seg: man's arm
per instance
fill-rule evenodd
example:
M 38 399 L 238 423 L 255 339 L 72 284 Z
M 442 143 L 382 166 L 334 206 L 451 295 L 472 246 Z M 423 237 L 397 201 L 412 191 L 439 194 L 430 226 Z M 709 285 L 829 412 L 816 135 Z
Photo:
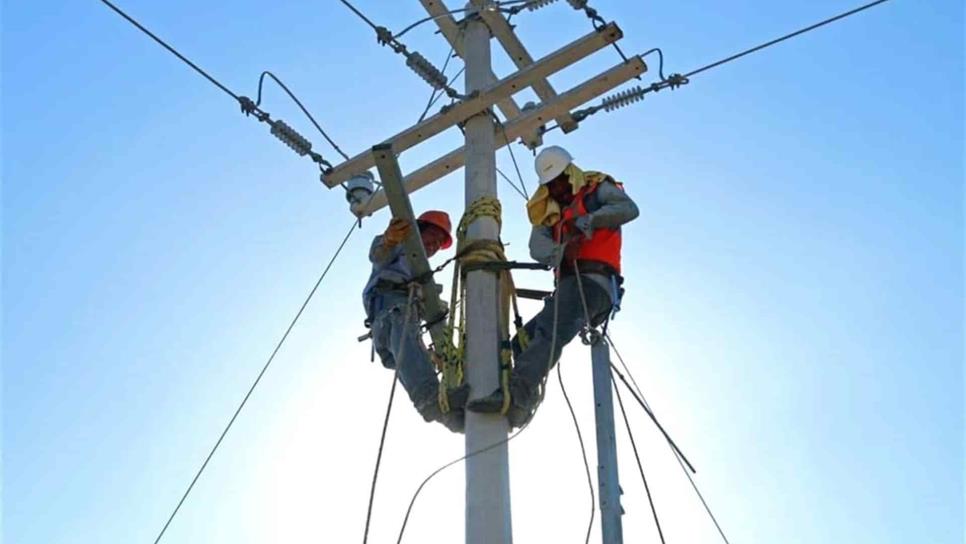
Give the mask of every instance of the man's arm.
M 369 260 L 374 264 L 381 267 L 392 261 L 395 256 L 395 247 L 386 247 L 383 234 L 375 237 L 372 243 L 369 254 Z
M 594 194 L 600 206 L 597 210 L 591 214 L 591 227 L 596 228 L 616 228 L 635 219 L 639 216 L 639 210 L 637 206 L 629 196 L 612 182 L 607 181 L 600 184 Z
M 534 226 L 532 229 L 529 243 L 530 255 L 535 261 L 545 265 L 556 266 L 560 256 L 560 252 L 552 237 L 552 232 L 551 228 L 542 226 Z

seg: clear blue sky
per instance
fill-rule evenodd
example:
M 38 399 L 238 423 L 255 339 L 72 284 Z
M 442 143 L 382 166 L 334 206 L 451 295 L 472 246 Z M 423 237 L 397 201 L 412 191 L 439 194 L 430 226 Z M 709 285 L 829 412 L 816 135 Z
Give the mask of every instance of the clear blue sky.
M 962 543 L 964 538 L 963 3 L 895 0 L 861 15 L 694 78 L 692 85 L 589 120 L 572 135 L 552 134 L 547 142 L 568 146 L 582 167 L 608 171 L 624 182 L 644 213 L 624 231 L 628 298 L 612 332 L 649 401 L 698 469 L 697 480 L 733 543 Z M 3 541 L 13 544 L 151 542 L 351 222 L 343 196 L 320 185 L 312 165 L 283 146 L 228 98 L 102 5 L 93 1 L 2 3 Z M 369 483 L 390 377 L 354 339 L 363 332 L 359 296 L 367 271 L 365 248 L 387 221 L 383 213 L 362 224 L 165 537 L 169 543 L 361 541 Z M 341 146 L 354 154 L 413 123 L 430 91 L 338 1 L 208 2 L 124 0 L 122 6 L 238 93 L 253 96 L 259 71 L 270 68 L 294 89 Z M 623 27 L 628 52 L 663 47 L 667 72 L 683 72 L 851 7 L 848 0 L 641 2 L 599 0 L 591 4 Z M 510 447 L 516 541 L 580 542 L 590 501 L 572 425 L 554 378 L 536 423 Z M 395 408 L 370 542 L 393 542 L 410 495 L 427 472 L 461 452 L 462 440 L 421 422 L 401 400 Z M 638 409 L 631 416 L 669 542 L 719 542 L 668 450 Z M 462 537 L 463 471 L 456 467 L 429 485 L 414 511 L 406 542 L 459 541 Z M 587 19 L 560 3 L 515 19 L 521 37 L 538 57 L 589 31 Z M 657 541 L 633 458 L 620 432 L 627 541 Z M 561 364 L 586 437 L 592 442 L 589 353 L 574 343 Z M 416 1 L 357 0 L 359 8 L 396 30 L 423 15 Z M 527 228 L 522 201 L 501 182 L 510 257 L 525 258 Z M 337 156 L 277 88 L 269 85 L 263 107 L 297 127 L 333 162 Z M 458 217 L 462 201 L 462 173 L 413 195 L 416 208 L 443 207 Z M 619 61 L 606 49 L 551 79 L 562 90 Z M 460 144 L 460 133 L 451 131 L 401 156 L 409 171 Z M 448 50 L 427 24 L 404 39 L 439 65 Z M 527 185 L 535 184 L 528 152 L 516 148 Z M 548 287 L 545 274 L 520 278 L 529 287 Z M 494 55 L 499 75 L 511 69 L 504 55 Z M 504 150 L 497 160 L 508 173 L 513 168 Z

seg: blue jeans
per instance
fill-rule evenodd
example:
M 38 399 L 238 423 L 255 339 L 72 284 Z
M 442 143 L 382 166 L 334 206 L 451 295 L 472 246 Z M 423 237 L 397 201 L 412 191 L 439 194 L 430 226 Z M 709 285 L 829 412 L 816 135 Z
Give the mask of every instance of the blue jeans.
M 428 353 L 421 340 L 420 321 L 416 308 L 412 309 L 407 324 L 406 315 L 407 297 L 405 293 L 375 293 L 371 305 L 372 313 L 372 341 L 384 367 L 391 369 L 397 369 L 398 377 L 410 399 L 419 411 L 438 402 L 438 381 Z

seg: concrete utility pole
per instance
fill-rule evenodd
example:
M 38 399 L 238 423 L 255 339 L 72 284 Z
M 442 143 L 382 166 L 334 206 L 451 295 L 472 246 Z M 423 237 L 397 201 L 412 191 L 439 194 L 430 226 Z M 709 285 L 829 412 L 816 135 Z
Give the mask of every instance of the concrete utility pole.
M 465 98 L 325 172 L 322 181 L 331 189 L 377 166 L 385 187 L 364 200 L 353 203 L 351 210 L 361 218 L 390 204 L 394 216 L 413 220 L 408 195 L 465 165 L 465 204 L 467 208 L 481 197 L 497 197 L 495 150 L 521 139 L 532 149 L 541 143 L 544 125 L 555 120 L 565 133 L 578 128 L 571 110 L 646 72 L 647 66 L 638 54 L 559 94 L 545 78 L 621 39 L 624 34 L 614 22 L 606 24 L 535 61 L 492 0 L 470 0 L 463 22 L 458 22 L 442 0 L 419 0 L 450 45 L 465 62 Z M 465 543 L 470 544 L 512 544 L 512 532 L 507 438 L 509 426 L 505 416 L 467 412 L 465 429 L 466 473 Z M 500 332 L 509 316 L 501 315 L 499 277 L 491 271 L 477 270 L 467 273 L 463 310 L 466 316 L 466 335 L 463 353 L 464 379 L 471 387 L 470 399 L 487 396 L 500 387 Z M 604 520 L 604 541 L 608 544 L 620 543 L 620 517 L 613 424 L 606 345 L 594 346 L 595 388 L 598 400 L 598 445 L 600 452 L 601 508 Z M 461 123 L 466 144 L 403 176 L 395 156 Z M 491 37 L 506 49 L 519 70 L 498 80 L 491 69 Z M 467 240 L 499 240 L 499 224 L 491 217 L 480 217 L 467 226 Z M 430 295 L 425 302 L 434 342 L 443 344 L 441 322 L 431 317 L 444 314 L 438 298 Z M 408 241 L 407 254 L 416 272 L 430 270 L 415 237 Z M 512 96 L 530 86 L 543 102 L 523 111 Z M 503 126 L 496 128 L 490 108 L 497 107 L 507 116 Z M 428 82 L 425 69 L 416 71 Z M 603 363 L 596 362 L 603 347 Z
M 619 544 L 623 542 L 621 517 L 624 513 L 620 501 L 621 489 L 619 485 L 612 390 L 612 376 L 610 370 L 609 348 L 605 339 L 598 334 L 594 334 L 591 341 L 593 387 L 595 403 L 596 438 L 597 445 L 599 501 L 601 517 L 602 544 Z
M 469 457 L 466 462 L 466 509 L 465 544 L 510 544 L 512 540 L 508 456 L 508 445 L 504 443 L 482 453 Z M 499 387 L 499 287 L 496 274 L 480 270 L 467 273 L 465 310 L 467 314 L 467 336 L 464 369 L 466 379 L 471 389 L 471 399 L 488 395 Z M 469 118 L 465 124 L 465 206 L 484 196 L 496 197 L 495 128 L 488 111 L 484 110 Z M 492 81 L 490 35 L 487 25 L 479 16 L 469 14 L 463 30 L 463 46 L 465 65 L 465 89 L 466 95 L 484 88 Z M 466 412 L 465 445 L 467 455 L 505 440 L 509 429 L 506 417 Z M 499 239 L 499 227 L 495 220 L 487 217 L 478 219 L 468 226 L 467 239 Z M 473 0 L 468 6 L 484 9 L 490 0 Z

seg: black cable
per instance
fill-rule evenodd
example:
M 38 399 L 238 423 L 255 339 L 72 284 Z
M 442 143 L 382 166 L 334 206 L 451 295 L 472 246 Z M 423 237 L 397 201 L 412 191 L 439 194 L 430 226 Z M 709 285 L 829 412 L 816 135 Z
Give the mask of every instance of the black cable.
M 255 104 L 256 106 L 260 106 L 262 97 L 262 90 L 264 79 L 266 75 L 276 82 L 297 105 L 331 146 L 346 160 L 350 158 L 326 133 L 308 110 L 289 88 L 277 77 L 272 73 L 268 71 L 263 71 L 259 78 L 257 98 Z
M 477 7 L 472 7 L 470 8 L 460 8 L 436 15 L 432 15 L 421 19 L 411 24 L 398 33 L 393 35 L 393 38 L 398 39 L 411 30 L 427 22 L 429 22 L 442 17 L 450 16 L 454 14 L 470 11 L 476 11 Z
M 115 5 L 108 0 L 100 0 L 106 5 L 212 83 L 239 103 L 241 110 L 246 116 L 253 114 L 258 121 L 268 123 L 271 127 L 271 133 L 281 140 L 300 155 L 307 155 L 322 169 L 332 166 L 320 154 L 311 151 L 312 144 L 281 120 L 272 120 L 270 115 L 259 108 L 257 103 L 253 102 L 250 98 L 236 94 L 206 72 Z M 345 159 L 349 158 L 328 136 L 295 96 L 272 74 L 265 72 L 259 79 L 259 104 L 260 102 L 262 80 L 266 74 L 270 75 L 289 95 L 299 106 L 325 138 Z
M 354 231 L 357 223 L 353 220 L 352 226 L 325 268 L 281 338 L 231 418 L 203 463 L 174 509 L 155 540 L 154 544 L 158 543 L 196 483 L 233 424 L 282 346 L 315 293 Z
M 679 465 L 691 484 L 692 487 L 697 495 L 710 518 L 713 522 L 720 535 L 726 544 L 730 544 L 721 527 L 693 478 L 676 450 L 669 444 L 672 452 Z M 633 383 L 645 406 L 650 410 L 650 406 L 648 405 L 644 396 L 633 377 L 611 337 L 607 336 L 608 342 Z
M 395 365 L 392 383 L 379 445 L 371 485 L 369 501 L 368 505 L 363 544 L 367 543 L 375 494 L 376 486 L 390 418 L 397 383 L 399 376 L 399 369 L 404 363 L 406 353 L 404 349 Z M 410 284 L 409 293 L 403 325 L 403 331 L 408 331 L 411 318 L 413 314 L 413 304 L 415 292 L 415 284 Z
M 436 103 L 438 90 L 434 87 L 431 92 L 430 97 L 426 105 L 417 122 L 418 123 L 422 122 L 425 118 L 428 112 L 435 102 Z M 449 63 L 453 56 L 454 48 L 451 46 L 444 62 L 441 72 L 444 76 Z M 444 95 L 441 92 L 439 96 Z
M 611 369 L 615 372 L 647 414 L 658 429 L 663 435 L 666 440 L 686 463 L 692 472 L 697 473 L 693 466 L 663 427 L 657 419 L 653 412 L 645 402 L 637 394 L 630 385 L 622 373 L 611 363 Z
M 529 426 L 530 422 L 527 422 L 514 433 L 510 435 L 506 438 L 479 449 L 447 463 L 439 467 L 426 477 L 418 487 L 411 500 L 406 512 L 397 540 L 397 544 L 401 544 L 402 540 L 412 509 L 417 498 L 424 486 L 434 477 L 445 469 L 469 458 L 486 452 L 505 444 L 517 437 Z
M 662 82 L 666 80 L 663 70 L 664 64 L 664 59 L 662 50 L 659 48 L 653 48 L 645 52 L 640 55 L 642 58 L 647 56 L 652 53 L 657 53 L 659 57 L 659 78 Z
M 632 447 L 635 458 L 645 489 L 652 513 L 657 529 L 662 544 L 666 543 L 648 483 L 646 479 L 636 444 L 626 411 L 616 382 L 613 376 L 613 372 L 611 372 L 611 380 L 625 424 Z
M 685 74 L 684 77 L 688 78 L 695 75 L 718 66 L 732 61 L 744 56 L 820 27 L 883 3 L 889 0 L 877 0 L 835 16 L 778 38 L 723 59 Z
M 214 85 L 233 98 L 237 101 L 241 102 L 240 97 L 183 55 L 138 22 L 111 2 L 108 0 L 100 0 L 114 11 L 155 41 L 196 71 Z
M 496 168 L 496 171 L 525 201 L 528 200 L 527 195 L 505 174 L 498 168 Z
M 523 190 L 525 194 L 528 194 L 523 178 L 512 147 L 513 143 L 514 142 L 510 142 L 505 129 L 505 125 L 500 121 L 499 124 L 505 140 L 507 140 L 507 148 L 510 154 L 518 179 Z
M 378 32 L 380 27 L 374 23 L 368 18 L 359 10 L 346 0 L 339 0 L 371 27 Z
M 387 405 L 386 412 L 379 445 L 371 486 L 364 533 L 363 544 L 367 543 L 370 526 L 372 510 L 373 506 L 377 480 L 389 422 L 392 409 L 397 380 L 396 374 L 394 375 Z
M 518 436 L 529 427 L 536 410 L 535 408 L 529 419 L 514 433 L 503 439 L 486 446 L 440 466 L 425 478 L 418 487 L 411 499 L 398 535 L 397 544 L 401 544 L 404 533 L 415 502 L 424 486 L 434 477 L 445 469 L 458 463 L 507 443 Z M 557 328 L 559 312 L 559 297 L 554 296 L 553 317 L 550 350 L 548 358 L 548 367 L 552 364 L 557 341 Z M 537 406 L 541 405 L 546 391 L 545 385 L 546 376 L 541 383 L 539 400 Z
M 589 544 L 595 516 L 596 506 L 596 499 L 593 482 L 585 445 L 579 423 L 562 378 L 561 365 L 558 361 L 557 368 L 558 381 L 573 422 L 579 443 L 586 474 L 591 501 L 590 502 L 590 518 L 585 539 L 585 544 Z

